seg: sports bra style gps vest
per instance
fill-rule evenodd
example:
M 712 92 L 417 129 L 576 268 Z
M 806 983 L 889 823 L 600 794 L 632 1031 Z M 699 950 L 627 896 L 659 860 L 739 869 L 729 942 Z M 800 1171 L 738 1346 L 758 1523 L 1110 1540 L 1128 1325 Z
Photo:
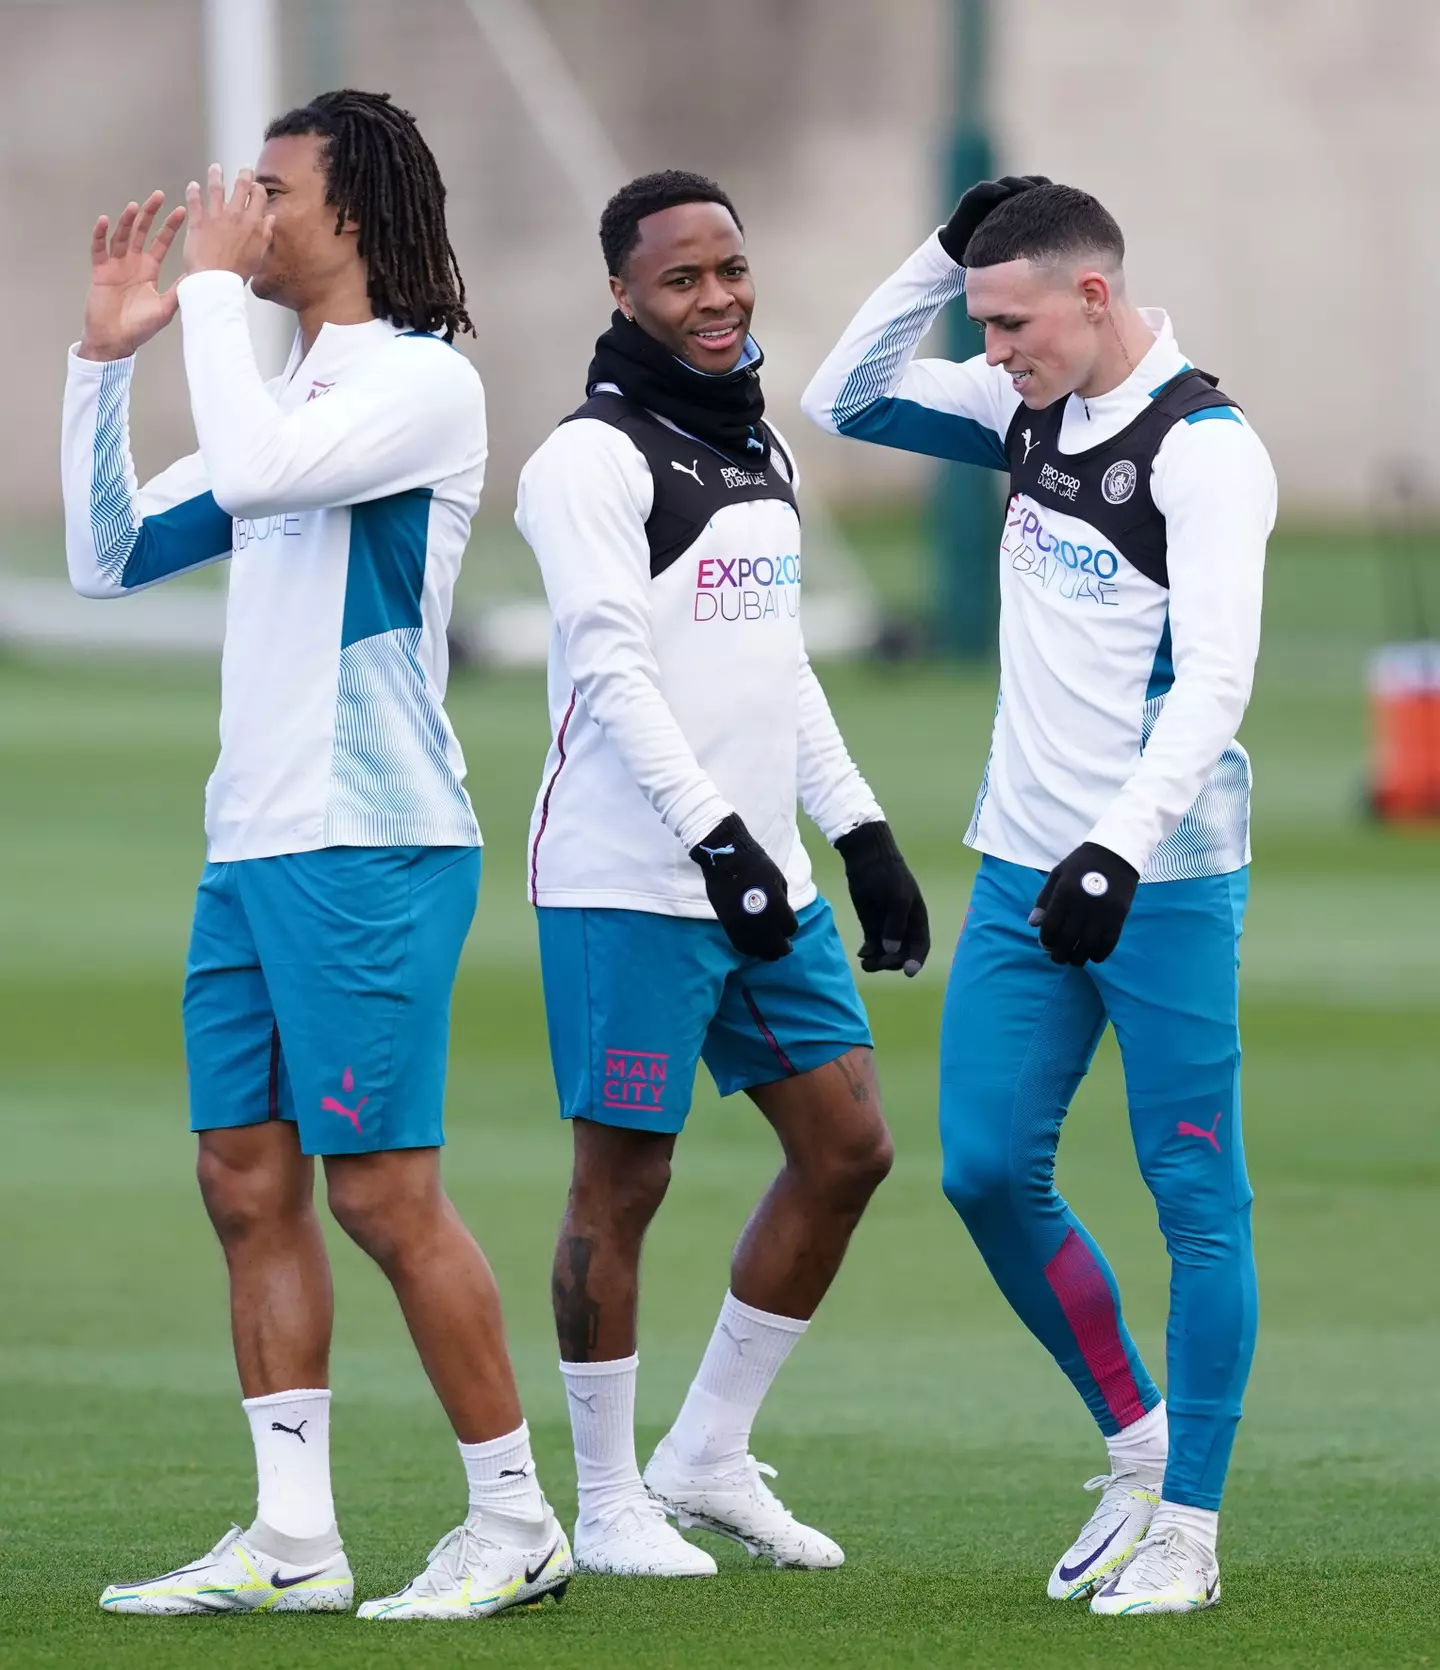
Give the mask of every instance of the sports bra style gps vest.
M 1209 374 L 1187 367 L 1156 390 L 1148 406 L 1113 438 L 1079 453 L 1061 453 L 1058 443 L 1068 396 L 1036 412 L 1022 405 L 1012 419 L 1004 442 L 1010 466 L 1010 497 L 1022 492 L 1039 504 L 1082 519 L 1114 546 L 1138 572 L 1168 590 L 1166 524 L 1151 495 L 1151 469 L 1156 452 L 1175 423 L 1209 409 L 1236 406 Z
M 605 422 L 624 432 L 647 460 L 654 483 L 653 507 L 645 525 L 652 578 L 658 577 L 687 551 L 718 512 L 731 504 L 758 499 L 781 499 L 799 512 L 792 484 L 794 468 L 772 429 L 767 428 L 771 444 L 770 462 L 765 469 L 747 468 L 699 441 L 670 427 L 646 408 L 620 394 L 601 391 L 593 395 L 564 421 L 589 418 Z

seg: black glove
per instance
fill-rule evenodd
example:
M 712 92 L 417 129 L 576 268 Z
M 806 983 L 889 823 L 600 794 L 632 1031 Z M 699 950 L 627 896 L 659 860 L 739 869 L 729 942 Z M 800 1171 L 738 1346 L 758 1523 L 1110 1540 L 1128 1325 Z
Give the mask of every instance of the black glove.
M 1138 872 L 1123 858 L 1101 845 L 1086 841 L 1051 871 L 1029 917 L 1029 924 L 1040 928 L 1039 940 L 1054 962 L 1079 966 L 1088 961 L 1101 962 L 1110 956 L 1117 944 L 1139 882 Z
M 702 870 L 710 903 L 733 946 L 743 954 L 770 962 L 791 953 L 790 939 L 798 930 L 798 921 L 788 902 L 788 887 L 783 873 L 759 843 L 755 841 L 737 814 L 729 815 L 689 853 Z
M 962 197 L 949 222 L 939 233 L 940 244 L 956 263 L 963 265 L 965 252 L 971 238 L 983 220 L 1002 202 L 1037 185 L 1048 185 L 1052 183 L 1046 176 L 1031 175 L 1027 176 L 1004 176 L 997 180 L 980 182 L 969 188 Z
M 858 954 L 864 972 L 902 970 L 909 978 L 917 975 L 930 950 L 928 912 L 916 882 L 898 848 L 889 825 L 883 821 L 868 822 L 839 837 L 833 844 L 843 859 L 852 902 L 865 939 Z

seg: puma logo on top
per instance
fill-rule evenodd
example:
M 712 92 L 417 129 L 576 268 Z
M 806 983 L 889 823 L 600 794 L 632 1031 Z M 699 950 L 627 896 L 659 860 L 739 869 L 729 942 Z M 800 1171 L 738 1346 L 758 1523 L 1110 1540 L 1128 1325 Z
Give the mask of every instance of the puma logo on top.
M 1024 453 L 1022 459 L 1022 464 L 1027 460 L 1029 453 L 1037 443 L 1032 440 L 1032 431 L 1028 428 L 1021 432 L 1020 438 L 1024 444 Z
M 693 478 L 697 484 L 703 486 L 704 484 L 698 472 L 698 457 L 688 467 L 675 460 L 671 460 L 671 468 L 676 471 L 687 475 Z

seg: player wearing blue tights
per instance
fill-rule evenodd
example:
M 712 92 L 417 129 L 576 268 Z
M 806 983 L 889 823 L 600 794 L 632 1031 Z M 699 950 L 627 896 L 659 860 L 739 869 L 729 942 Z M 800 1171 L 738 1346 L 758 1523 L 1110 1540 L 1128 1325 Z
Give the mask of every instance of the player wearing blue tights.
M 1248 886 L 1248 870 L 1141 887 L 1116 950 L 1106 962 L 1078 967 L 1052 963 L 1027 921 L 1044 874 L 989 857 L 983 859 L 947 990 L 941 1048 L 941 1123 L 945 1190 L 1012 1306 L 1069 1376 L 1108 1438 L 1157 1407 L 1161 1398 L 1124 1324 L 1115 1279 L 1101 1251 L 1054 1185 L 1055 1156 L 1064 1116 L 1108 1022 L 1114 1026 L 1123 1061 L 1132 1135 L 1173 1264 L 1167 1348 L 1169 1455 L 1162 1488 L 1165 1501 L 1217 1511 L 1255 1341 L 1257 1300 L 1240 1108 L 1236 953 Z
M 1275 515 L 1275 474 L 1244 414 L 1180 352 L 1169 317 L 1127 299 L 1120 227 L 1090 195 L 1029 175 L 975 185 L 950 219 L 864 305 L 802 398 L 806 414 L 837 433 L 1009 473 L 1009 495 L 1000 547 L 1000 689 L 990 754 L 966 841 L 984 856 L 948 990 L 942 1041 L 941 1104 L 945 1188 L 1008 1299 L 1076 1385 L 1105 1435 L 1110 1458 L 1099 1506 L 1053 1570 L 1047 1592 L 1106 1613 L 1187 1612 L 1219 1600 L 1218 1508 L 1256 1334 L 1256 1287 L 1240 1126 L 1236 951 L 1248 881 L 1250 764 L 1237 738 L 1258 650 L 1265 543 Z M 1108 1021 L 1121 1043 L 1134 1143 L 1172 1258 L 1167 1409 L 1125 1329 L 1114 1279 L 1099 1249 L 1053 1186 L 1060 1124 Z M 985 353 L 959 363 L 914 356 L 940 309 L 960 299 L 985 332 Z

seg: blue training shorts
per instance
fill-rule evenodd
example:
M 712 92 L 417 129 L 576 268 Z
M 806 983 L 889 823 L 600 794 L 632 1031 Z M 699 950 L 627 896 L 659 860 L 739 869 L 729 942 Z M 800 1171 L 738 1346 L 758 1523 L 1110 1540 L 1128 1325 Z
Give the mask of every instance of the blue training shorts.
M 482 855 L 477 847 L 334 847 L 296 854 L 206 865 L 198 888 L 183 1006 L 193 1131 L 254 1125 L 278 1117 L 296 1122 L 305 1154 L 345 1154 L 442 1145 L 451 994 L 459 959 L 477 904 Z
M 719 922 L 608 908 L 541 907 L 537 911 L 542 969 L 551 1051 L 562 1116 L 658 1133 L 679 1133 L 689 1112 L 697 1063 L 703 1058 L 722 1096 L 813 1070 L 854 1048 L 872 1046 L 869 1024 L 828 902 L 819 897 L 800 911 L 791 955 L 772 963 L 749 958 L 734 949 Z

